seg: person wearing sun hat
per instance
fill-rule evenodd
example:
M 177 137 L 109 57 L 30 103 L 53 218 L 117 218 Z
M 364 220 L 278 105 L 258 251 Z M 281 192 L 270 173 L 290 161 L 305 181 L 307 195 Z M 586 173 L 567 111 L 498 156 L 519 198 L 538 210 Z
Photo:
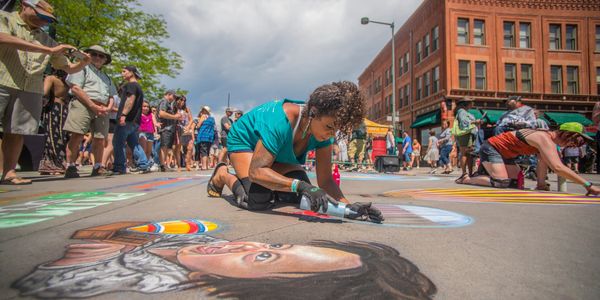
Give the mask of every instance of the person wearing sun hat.
M 538 180 L 536 190 L 549 190 L 549 186 L 545 181 L 548 167 L 552 169 L 557 175 L 585 187 L 588 195 L 600 195 L 600 189 L 564 165 L 561 160 L 555 146 L 566 147 L 579 147 L 593 139 L 585 134 L 583 125 L 576 122 L 568 122 L 561 125 L 558 130 L 552 131 L 528 129 L 523 129 L 505 132 L 490 138 L 483 143 L 480 154 L 481 163 L 488 175 L 480 175 L 472 178 L 466 177 L 461 183 L 466 184 L 504 188 L 516 187 L 517 177 L 520 169 L 513 159 L 520 155 L 537 155 L 539 159 L 537 174 Z
M 15 185 L 30 184 L 31 180 L 19 177 L 15 171 L 16 164 L 23 145 L 23 136 L 37 134 L 42 110 L 43 80 L 43 75 L 49 63 L 55 68 L 71 73 L 77 72 L 85 67 L 90 61 L 89 56 L 83 55 L 81 60 L 75 63 L 69 61 L 65 56 L 74 47 L 69 45 L 60 45 L 40 28 L 56 20 L 53 11 L 53 7 L 45 1 L 39 0 L 22 0 L 21 10 L 10 13 L 5 11 L 0 11 L 0 116 L 3 133 L 2 158 L 4 167 L 1 183 Z
M 89 132 L 93 132 L 92 152 L 96 158 L 103 158 L 104 141 L 109 135 L 109 118 L 108 113 L 113 110 L 114 102 L 114 96 L 118 93 L 112 79 L 101 69 L 112 61 L 110 53 L 101 46 L 94 45 L 84 50 L 91 58 L 91 64 L 87 65 L 82 71 L 69 75 L 66 80 L 76 100 L 70 103 L 69 112 L 63 129 L 72 133 L 68 145 L 67 158 L 68 166 L 65 172 L 65 178 L 75 178 L 79 177 L 78 171 L 75 164 L 79 150 L 79 145 L 85 134 Z M 107 171 L 100 160 L 96 160 L 91 176 L 105 175 Z

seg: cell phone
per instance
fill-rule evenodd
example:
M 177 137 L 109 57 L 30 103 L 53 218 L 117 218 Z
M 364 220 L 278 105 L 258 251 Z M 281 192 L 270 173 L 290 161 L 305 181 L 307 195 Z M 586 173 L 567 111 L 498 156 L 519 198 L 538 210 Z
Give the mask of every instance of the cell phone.
M 485 112 L 484 113 L 481 118 L 482 119 L 484 119 L 486 117 L 487 113 L 487 111 Z
M 66 55 L 72 57 L 76 58 L 80 60 L 84 60 L 86 56 L 84 53 L 76 49 L 69 49 Z

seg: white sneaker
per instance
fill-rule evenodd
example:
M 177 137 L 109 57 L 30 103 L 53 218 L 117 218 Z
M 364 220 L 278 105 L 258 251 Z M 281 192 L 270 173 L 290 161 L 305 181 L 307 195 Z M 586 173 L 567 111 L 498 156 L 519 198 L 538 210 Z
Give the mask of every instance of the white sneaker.
M 155 164 L 153 164 L 150 169 L 151 172 L 158 172 L 159 170 L 159 166 Z

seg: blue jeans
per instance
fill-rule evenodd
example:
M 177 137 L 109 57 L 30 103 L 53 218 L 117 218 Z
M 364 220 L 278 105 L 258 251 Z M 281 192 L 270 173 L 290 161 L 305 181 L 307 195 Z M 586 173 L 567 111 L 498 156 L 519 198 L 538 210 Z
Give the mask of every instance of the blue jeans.
M 139 169 L 144 170 L 148 169 L 151 165 L 146 156 L 143 148 L 139 145 L 138 138 L 138 125 L 131 122 L 127 122 L 124 126 L 117 125 L 113 136 L 114 158 L 114 164 L 113 171 L 118 172 L 125 173 L 126 169 L 126 155 L 125 142 L 132 150 L 136 165 Z
M 395 151 L 394 147 L 389 147 L 391 148 L 387 148 L 387 154 L 390 155 L 395 155 Z
M 160 150 L 161 142 L 159 138 L 158 140 L 154 140 L 152 151 L 153 161 L 154 159 L 154 164 L 159 165 L 161 164 L 160 159 Z
M 479 129 L 476 134 L 475 139 L 473 152 L 475 153 L 479 153 L 482 145 L 485 139 L 484 138 L 484 131 L 483 129 Z
M 450 164 L 449 154 L 451 153 L 452 149 L 452 145 L 445 144 L 447 145 L 442 146 L 440 152 L 440 156 L 439 163 L 442 167 L 443 166 Z

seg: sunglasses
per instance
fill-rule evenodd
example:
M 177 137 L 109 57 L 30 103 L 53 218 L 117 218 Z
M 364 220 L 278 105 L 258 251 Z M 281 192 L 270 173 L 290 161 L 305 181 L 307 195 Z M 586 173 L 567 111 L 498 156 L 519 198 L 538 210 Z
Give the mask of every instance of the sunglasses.
M 53 23 L 54 21 L 54 19 L 49 17 L 49 16 L 44 15 L 39 13 L 36 11 L 34 12 L 36 12 L 36 16 L 40 19 L 44 21 L 49 23 Z
M 94 52 L 90 52 L 90 56 L 95 57 L 102 58 L 100 59 L 106 58 L 106 55 L 100 53 Z

